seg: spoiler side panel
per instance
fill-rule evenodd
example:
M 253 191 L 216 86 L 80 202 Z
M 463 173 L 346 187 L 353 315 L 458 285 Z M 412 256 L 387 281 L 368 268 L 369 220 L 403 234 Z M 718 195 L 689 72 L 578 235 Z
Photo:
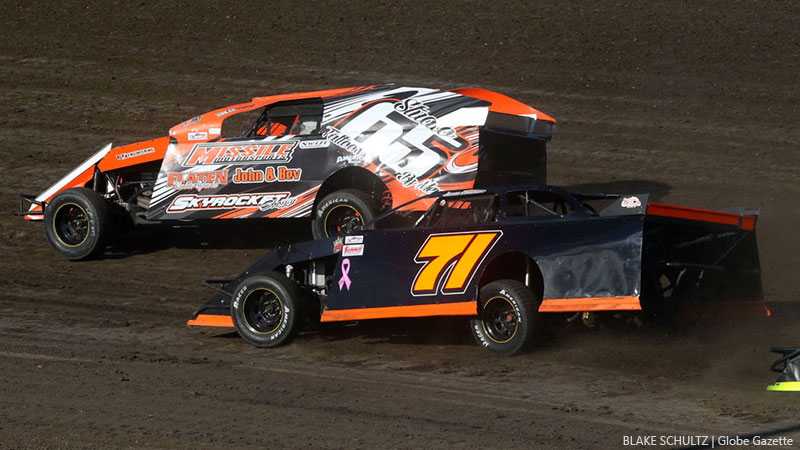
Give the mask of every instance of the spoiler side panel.
M 106 156 L 112 148 L 112 144 L 109 143 L 87 159 L 36 197 L 35 201 L 41 203 L 50 201 L 57 193 L 69 188 L 83 186 L 92 179 L 96 164 Z M 27 212 L 31 214 L 23 216 L 27 220 L 43 220 L 42 214 L 43 210 L 41 204 L 32 203 Z

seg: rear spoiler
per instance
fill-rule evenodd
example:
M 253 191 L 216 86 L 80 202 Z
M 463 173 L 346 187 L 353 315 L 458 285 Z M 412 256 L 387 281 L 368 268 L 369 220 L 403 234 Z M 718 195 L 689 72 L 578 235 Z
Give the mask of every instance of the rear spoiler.
M 681 304 L 680 315 L 752 315 L 769 316 L 770 312 L 764 303 L 764 298 L 756 234 L 757 211 L 752 211 L 741 208 L 724 211 L 708 210 L 656 203 L 648 203 L 645 218 L 643 255 L 643 270 L 650 282 L 648 291 L 655 300 L 655 304 L 661 301 L 660 297 L 667 295 Z
M 748 210 L 740 208 L 741 212 L 732 212 L 708 210 L 656 203 L 648 203 L 647 210 L 648 215 L 690 220 L 720 224 L 737 226 L 739 229 L 751 231 L 755 229 L 758 216 L 758 210 Z
M 754 231 L 760 210 L 743 207 L 730 207 L 717 210 L 709 210 L 651 202 L 648 201 L 650 194 L 639 194 L 629 195 L 596 193 L 598 194 L 575 194 L 575 198 L 582 201 L 591 200 L 616 199 L 616 201 L 599 212 L 600 216 L 608 216 L 646 214 L 652 216 L 657 216 L 736 226 L 741 230 Z

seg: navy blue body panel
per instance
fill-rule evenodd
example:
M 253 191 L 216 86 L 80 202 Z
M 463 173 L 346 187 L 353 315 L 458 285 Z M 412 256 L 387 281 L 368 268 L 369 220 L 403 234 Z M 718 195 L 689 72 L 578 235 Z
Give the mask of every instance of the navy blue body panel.
M 321 306 L 323 310 L 341 310 L 466 302 L 475 301 L 484 276 L 496 262 L 511 254 L 524 255 L 533 261 L 532 271 L 540 271 L 544 299 L 639 296 L 641 290 L 642 248 L 645 207 L 640 207 L 623 214 L 609 216 L 592 213 L 566 192 L 547 187 L 552 191 L 564 196 L 571 204 L 571 214 L 531 217 L 507 217 L 505 200 L 500 201 L 498 212 L 492 221 L 462 226 L 421 226 L 412 228 L 364 230 L 337 239 L 331 238 L 279 247 L 263 257 L 224 288 L 230 293 L 249 274 L 277 271 L 284 274 L 289 264 L 296 275 L 316 261 L 320 265 L 314 269 L 325 273 L 325 295 Z M 415 289 L 415 282 L 434 258 L 418 258 L 429 241 L 442 236 L 464 236 L 458 245 L 463 245 L 440 271 L 433 290 Z M 485 235 L 479 252 L 475 250 L 475 261 L 464 262 L 463 283 L 451 282 L 461 259 L 466 259 L 476 235 Z M 202 313 L 220 313 L 228 307 L 227 295 L 219 294 L 208 303 Z M 495 191 L 502 195 L 506 188 L 481 190 L 489 194 Z

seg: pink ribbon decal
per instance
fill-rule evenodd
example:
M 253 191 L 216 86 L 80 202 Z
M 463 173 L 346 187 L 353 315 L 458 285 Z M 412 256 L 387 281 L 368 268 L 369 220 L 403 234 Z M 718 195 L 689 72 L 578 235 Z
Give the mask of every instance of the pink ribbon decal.
M 349 292 L 351 281 L 348 276 L 350 268 L 350 262 L 348 258 L 342 260 L 341 268 L 342 272 L 342 276 L 338 282 L 340 290 L 343 290 L 344 286 Z

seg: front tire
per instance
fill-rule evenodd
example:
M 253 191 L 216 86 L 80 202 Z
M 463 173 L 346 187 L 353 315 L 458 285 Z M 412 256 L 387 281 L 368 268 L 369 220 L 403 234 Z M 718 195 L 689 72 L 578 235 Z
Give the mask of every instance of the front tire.
M 103 198 L 91 189 L 81 187 L 66 190 L 58 194 L 48 203 L 44 212 L 44 222 L 45 234 L 51 246 L 64 255 L 67 259 L 75 261 L 86 259 L 95 255 L 103 249 L 103 244 L 108 234 L 109 220 L 108 206 Z
M 234 292 L 231 304 L 231 314 L 235 328 L 240 336 L 247 342 L 257 347 L 270 348 L 288 343 L 299 331 L 303 322 L 303 317 L 300 293 L 296 283 L 282 275 L 275 273 L 250 276 L 241 282 Z
M 540 319 L 538 309 L 540 302 L 531 290 L 521 282 L 516 280 L 498 280 L 488 284 L 480 289 L 480 298 L 478 310 L 478 317 L 470 321 L 470 327 L 477 343 L 487 350 L 494 353 L 507 356 L 513 355 L 521 352 L 529 345 L 534 333 L 540 326 Z
M 345 189 L 333 193 L 323 198 L 319 203 L 315 211 L 312 226 L 312 232 L 314 239 L 321 239 L 352 231 L 374 219 L 378 211 L 378 207 L 373 199 L 362 191 L 354 189 Z

